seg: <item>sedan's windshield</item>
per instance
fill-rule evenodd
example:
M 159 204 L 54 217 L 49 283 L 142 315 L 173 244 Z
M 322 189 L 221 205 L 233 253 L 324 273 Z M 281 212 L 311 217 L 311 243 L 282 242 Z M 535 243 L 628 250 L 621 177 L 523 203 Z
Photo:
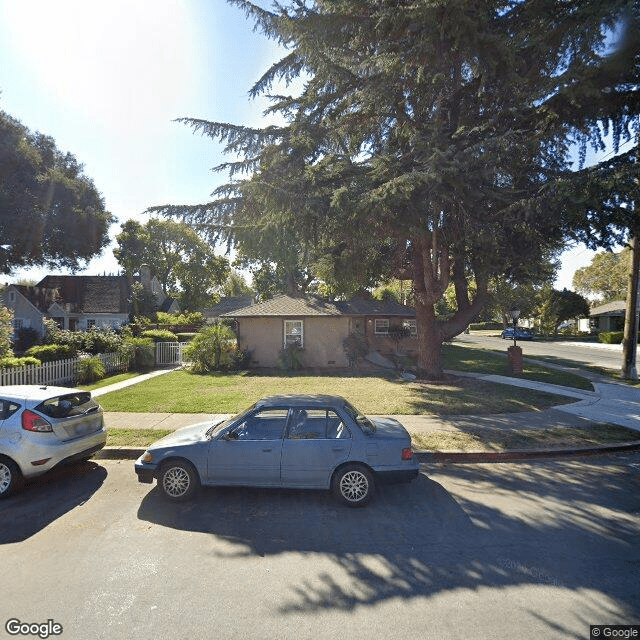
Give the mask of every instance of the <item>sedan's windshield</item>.
M 365 416 L 349 403 L 345 403 L 345 408 L 347 412 L 358 425 L 364 433 L 374 433 L 376 429 L 375 425 Z
M 212 427 L 207 430 L 206 435 L 207 437 L 211 437 L 215 435 L 235 421 L 239 420 L 250 412 L 255 408 L 256 404 L 250 405 L 250 407 L 238 414 L 213 425 Z

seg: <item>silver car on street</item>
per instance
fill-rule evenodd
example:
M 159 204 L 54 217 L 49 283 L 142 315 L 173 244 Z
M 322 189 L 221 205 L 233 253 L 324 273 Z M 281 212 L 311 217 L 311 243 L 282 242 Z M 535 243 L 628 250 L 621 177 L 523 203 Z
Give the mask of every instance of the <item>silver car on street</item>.
M 43 474 L 58 465 L 87 459 L 106 445 L 106 435 L 102 409 L 89 392 L 70 388 L 32 385 L 0 386 L 0 498 L 10 495 L 22 480 Z
M 155 477 L 164 496 L 173 501 L 183 501 L 192 497 L 200 485 L 217 486 L 224 485 L 321 489 L 331 489 L 336 497 L 348 506 L 364 506 L 371 499 L 376 483 L 395 482 L 409 482 L 418 476 L 419 466 L 412 452 L 410 435 L 398 421 L 390 418 L 367 418 L 342 397 L 322 395 L 283 395 L 264 398 L 233 418 L 215 423 L 202 423 L 180 429 L 153 444 L 134 464 L 139 481 L 151 483 Z

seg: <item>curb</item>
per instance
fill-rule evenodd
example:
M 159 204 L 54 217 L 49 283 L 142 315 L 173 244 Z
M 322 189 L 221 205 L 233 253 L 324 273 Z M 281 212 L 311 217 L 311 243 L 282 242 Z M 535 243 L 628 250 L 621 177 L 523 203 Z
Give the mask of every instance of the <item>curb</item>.
M 539 459 L 549 459 L 640 451 L 640 440 L 631 442 L 580 448 L 562 449 L 530 450 L 518 450 L 499 452 L 475 452 L 431 451 L 418 450 L 414 453 L 419 463 L 493 463 L 525 461 Z M 143 454 L 146 449 L 135 447 L 105 447 L 93 456 L 94 459 L 125 460 L 135 460 Z

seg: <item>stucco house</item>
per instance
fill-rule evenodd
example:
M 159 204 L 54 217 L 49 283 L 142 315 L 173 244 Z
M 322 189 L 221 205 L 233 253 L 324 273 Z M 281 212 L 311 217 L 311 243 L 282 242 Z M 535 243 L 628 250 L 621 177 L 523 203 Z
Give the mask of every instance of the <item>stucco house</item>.
M 131 284 L 136 281 L 141 282 L 144 288 L 156 298 L 159 310 L 170 312 L 178 311 L 177 303 L 165 295 L 156 277 L 151 275 L 148 267 L 142 266 L 139 274 L 131 280 L 123 275 L 95 276 L 51 275 L 47 276 L 34 286 L 16 285 L 9 285 L 4 292 L 2 303 L 14 312 L 14 329 L 32 328 L 41 336 L 44 332 L 44 318 L 53 318 L 61 328 L 71 330 L 87 330 L 94 326 L 117 328 L 128 322 L 131 309 Z
M 623 331 L 626 312 L 626 301 L 622 300 L 610 302 L 606 304 L 595 307 L 591 309 L 589 318 L 579 319 L 579 329 L 582 331 L 589 331 L 593 333 L 619 331 Z
M 267 301 L 251 305 L 222 314 L 221 318 L 235 321 L 239 347 L 251 351 L 251 366 L 256 367 L 276 367 L 280 351 L 289 344 L 298 344 L 303 350 L 303 363 L 305 367 L 342 368 L 349 366 L 348 359 L 343 347 L 343 340 L 352 333 L 359 333 L 368 340 L 370 351 L 385 356 L 393 354 L 398 346 L 388 330 L 396 326 L 405 326 L 409 335 L 402 342 L 401 348 L 404 353 L 411 354 L 417 350 L 415 310 L 395 302 L 363 299 L 335 302 L 330 302 L 310 297 L 302 298 L 280 295 Z

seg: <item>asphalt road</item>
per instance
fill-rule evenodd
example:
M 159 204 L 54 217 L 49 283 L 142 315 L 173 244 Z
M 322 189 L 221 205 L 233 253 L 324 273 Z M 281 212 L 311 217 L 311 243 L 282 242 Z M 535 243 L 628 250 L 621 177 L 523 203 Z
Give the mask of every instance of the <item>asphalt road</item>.
M 518 341 L 517 343 L 523 350 L 523 357 L 545 356 L 573 362 L 577 365 L 597 366 L 620 371 L 622 364 L 622 351 L 620 345 L 613 345 L 578 343 L 567 341 L 546 341 L 538 339 L 530 341 Z M 508 347 L 513 344 L 513 340 L 504 340 L 499 337 L 479 334 L 463 334 L 455 338 L 455 342 L 472 345 L 476 345 L 483 348 L 502 350 L 506 353 Z M 640 368 L 640 358 L 638 358 L 638 365 Z
M 589 638 L 589 624 L 640 623 L 640 454 L 524 464 L 476 465 L 433 465 L 412 484 L 381 488 L 368 508 L 355 510 L 342 506 L 324 492 L 233 489 L 205 489 L 195 502 L 177 506 L 165 502 L 154 487 L 136 482 L 131 461 L 93 461 L 55 474 L 0 503 L 0 564 L 3 583 L 0 600 L 0 637 L 10 637 L 4 629 L 7 620 L 59 623 L 64 640 L 276 638 L 280 639 L 369 638 L 374 639 Z

